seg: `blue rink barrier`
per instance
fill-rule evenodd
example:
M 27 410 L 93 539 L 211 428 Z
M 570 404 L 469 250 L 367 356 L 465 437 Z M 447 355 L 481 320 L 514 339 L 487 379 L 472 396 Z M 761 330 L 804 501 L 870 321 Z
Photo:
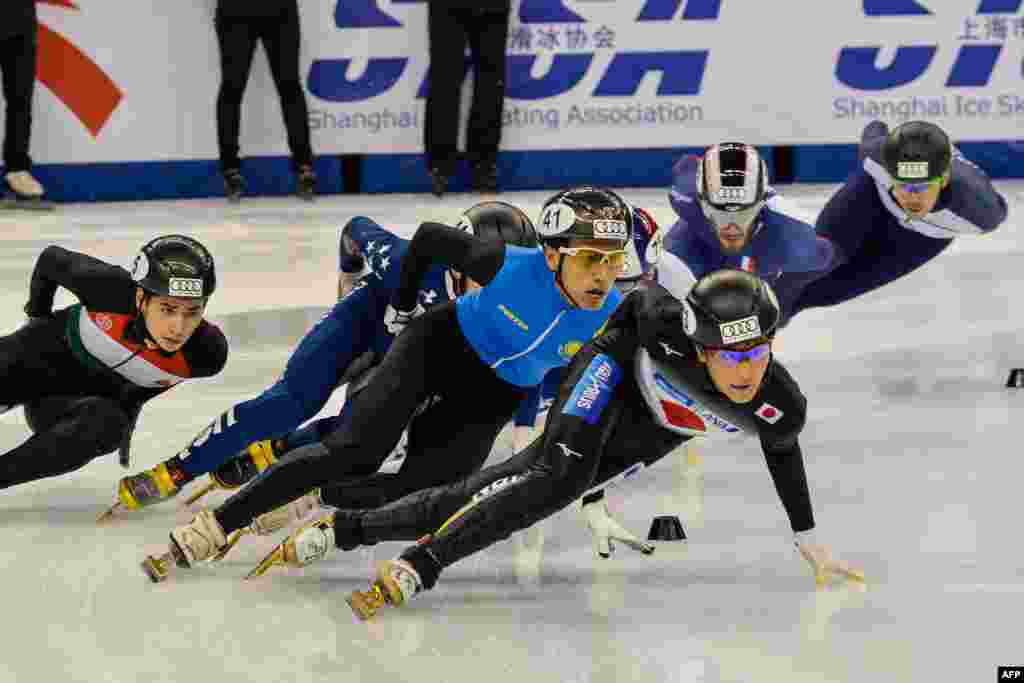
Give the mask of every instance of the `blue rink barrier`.
M 59 202 L 129 201 L 204 198 L 224 196 L 222 180 L 216 160 L 193 160 L 185 161 L 153 161 L 86 164 L 38 164 L 33 170 L 52 199 Z M 668 187 L 673 163 L 684 154 L 701 152 L 699 147 L 657 149 L 528 151 L 502 152 L 498 159 L 499 183 L 502 190 L 556 189 L 577 184 L 595 184 L 616 187 Z M 321 155 L 315 161 L 320 194 L 353 193 L 429 192 L 431 186 L 422 154 L 383 154 L 355 156 Z M 857 162 L 855 145 L 805 145 L 788 147 L 760 147 L 774 182 L 834 183 L 843 181 Z M 994 178 L 1024 178 L 1024 140 L 997 142 L 971 142 L 958 144 L 963 153 Z M 241 162 L 249 196 L 285 196 L 294 192 L 294 181 L 288 157 L 248 157 Z M 469 167 L 463 162 L 448 189 L 457 192 L 469 190 Z
M 224 196 L 224 186 L 218 163 L 214 160 L 183 160 L 98 163 L 94 164 L 38 164 L 31 170 L 46 189 L 48 198 L 58 202 L 91 202 L 187 199 Z M 242 171 L 245 177 L 247 196 L 282 196 L 294 193 L 294 179 L 288 157 L 249 157 L 242 160 Z M 342 163 L 339 156 L 324 156 L 316 159 L 315 166 L 319 185 L 325 195 L 343 192 Z
M 673 149 L 538 151 L 501 153 L 498 162 L 499 188 L 506 190 L 556 189 L 572 185 L 591 184 L 618 187 L 667 187 L 671 179 L 671 167 L 682 154 L 700 152 L 701 148 L 675 148 Z M 363 160 L 361 192 L 430 192 L 430 181 L 422 154 L 402 155 L 368 155 Z M 469 164 L 461 163 L 449 186 L 450 191 L 457 192 L 470 190 Z

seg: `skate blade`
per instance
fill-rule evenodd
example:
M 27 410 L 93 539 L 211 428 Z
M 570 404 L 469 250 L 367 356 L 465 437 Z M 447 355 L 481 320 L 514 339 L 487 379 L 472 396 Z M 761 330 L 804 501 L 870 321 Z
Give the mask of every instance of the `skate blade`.
M 117 502 L 97 518 L 97 524 L 104 524 L 113 521 L 121 511 L 127 511 L 127 507 L 121 502 Z
M 217 562 L 223 559 L 235 546 L 247 532 L 243 529 L 234 532 L 229 536 L 227 544 L 221 549 L 211 558 L 210 562 Z
M 277 565 L 286 566 L 284 554 L 284 543 L 279 545 L 258 564 L 258 566 L 248 573 L 245 578 L 247 580 L 263 576 L 268 570 Z
M 357 591 L 353 591 L 346 600 L 356 617 L 361 621 L 366 621 L 374 617 L 376 614 L 386 603 L 384 596 L 378 585 L 374 584 L 369 591 L 363 592 Z
M 186 499 L 185 506 L 191 505 L 218 487 L 218 485 L 212 481 L 202 487 Z
M 174 562 L 173 554 L 169 552 L 160 556 L 148 555 L 141 564 L 144 571 L 153 583 L 159 583 L 165 581 L 168 577 Z

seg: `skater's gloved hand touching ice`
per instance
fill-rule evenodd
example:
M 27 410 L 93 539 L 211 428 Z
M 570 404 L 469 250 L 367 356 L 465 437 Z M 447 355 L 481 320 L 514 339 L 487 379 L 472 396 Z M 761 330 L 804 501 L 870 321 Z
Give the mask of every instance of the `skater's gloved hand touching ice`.
M 834 558 L 829 548 L 817 542 L 813 530 L 795 533 L 795 545 L 804 559 L 808 562 L 815 574 L 816 583 L 819 587 L 825 585 L 830 578 L 835 577 L 861 582 L 865 581 L 863 572 L 852 567 L 847 563 Z
M 605 502 L 603 489 L 585 496 L 581 499 L 583 512 L 592 535 L 595 550 L 600 557 L 609 558 L 614 552 L 614 542 L 618 541 L 633 549 L 647 555 L 654 553 L 654 546 L 646 543 L 622 526 L 614 519 L 610 515 Z
M 425 312 L 425 308 L 419 302 L 413 309 L 408 311 L 401 311 L 389 304 L 385 313 L 385 324 L 387 331 L 391 334 L 396 336 L 415 318 L 420 316 Z

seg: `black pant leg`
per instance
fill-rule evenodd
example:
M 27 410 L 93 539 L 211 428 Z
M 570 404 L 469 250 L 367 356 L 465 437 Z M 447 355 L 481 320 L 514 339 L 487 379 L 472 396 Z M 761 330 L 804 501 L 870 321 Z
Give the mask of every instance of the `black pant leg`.
M 431 1 L 428 5 L 428 25 L 430 72 L 430 85 L 425 109 L 424 144 L 428 167 L 439 170 L 443 175 L 453 175 L 457 160 L 457 145 L 461 88 L 464 77 L 467 36 L 463 18 L 469 11 L 446 8 L 444 3 Z
M 257 40 L 257 33 L 254 20 L 223 15 L 218 11 L 215 21 L 221 64 L 221 82 L 216 105 L 218 140 L 221 170 L 239 169 L 240 165 L 239 144 L 241 121 L 241 105 L 251 68 Z
M 474 88 L 467 134 L 467 156 L 471 163 L 489 166 L 496 162 L 502 131 L 503 108 L 506 78 L 506 49 L 509 25 L 509 11 L 480 10 L 472 14 L 469 42 L 475 68 Z
M 0 73 L 3 83 L 3 94 L 6 106 L 5 129 L 3 149 L 5 169 L 7 173 L 30 170 L 32 163 L 29 153 L 32 118 L 32 107 L 36 70 L 38 36 L 34 28 L 30 32 L 0 40 Z
M 539 441 L 507 461 L 486 468 L 474 473 L 462 480 L 448 484 L 417 490 L 379 508 L 363 510 L 339 510 L 336 514 L 337 524 L 345 526 L 354 526 L 360 529 L 360 541 L 370 545 L 385 541 L 411 541 L 436 532 L 442 525 L 462 508 L 468 506 L 476 495 L 496 482 L 523 477 L 537 460 L 541 451 Z M 348 539 L 340 533 L 336 540 L 343 542 Z
M 257 516 L 295 499 L 312 489 L 377 470 L 391 452 L 418 407 L 430 396 L 438 394 L 445 400 L 451 396 L 461 396 L 463 401 L 489 406 L 489 421 L 509 420 L 522 396 L 520 389 L 506 383 L 481 361 L 462 335 L 453 302 L 433 309 L 413 322 L 394 342 L 368 385 L 354 397 L 350 417 L 340 429 L 329 435 L 321 443 L 299 448 L 287 458 L 272 465 L 265 474 L 226 502 L 215 514 L 226 532 L 246 526 Z
M 478 402 L 480 409 L 467 405 L 466 396 L 457 396 L 435 403 L 415 418 L 411 424 L 406 457 L 400 470 L 394 473 L 377 473 L 365 479 L 335 485 L 322 490 L 321 497 L 326 504 L 342 509 L 374 509 L 388 504 L 416 491 L 458 482 L 478 471 L 489 456 L 499 433 L 507 421 L 503 410 L 494 410 L 495 406 L 489 401 L 485 404 Z
M 292 1 L 281 15 L 260 22 L 260 37 L 266 51 L 272 77 L 279 96 L 289 146 L 292 156 L 293 167 L 312 164 L 313 160 L 310 138 L 308 107 L 299 72 L 299 61 L 301 38 L 301 27 L 297 3 Z
M 0 489 L 48 477 L 58 476 L 80 468 L 95 458 L 114 451 L 120 446 L 130 423 L 129 415 L 120 404 L 110 399 L 99 397 L 66 397 L 52 396 L 30 402 L 25 408 L 27 420 L 35 432 L 26 442 L 0 457 Z

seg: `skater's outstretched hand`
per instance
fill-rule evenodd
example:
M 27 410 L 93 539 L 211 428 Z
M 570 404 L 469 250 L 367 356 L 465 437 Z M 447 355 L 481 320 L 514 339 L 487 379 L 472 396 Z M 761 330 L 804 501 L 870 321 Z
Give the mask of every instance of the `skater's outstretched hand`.
M 584 500 L 582 508 L 593 537 L 593 542 L 595 550 L 600 557 L 608 559 L 613 553 L 615 548 L 614 542 L 618 541 L 633 549 L 646 555 L 653 554 L 655 547 L 646 543 L 622 526 L 614 519 L 610 515 L 603 497 L 587 502 L 589 497 Z
M 845 562 L 835 559 L 828 547 L 817 542 L 812 532 L 796 533 L 795 544 L 801 555 L 808 563 L 814 572 L 817 586 L 824 586 L 831 578 L 836 577 L 853 581 L 865 582 L 864 572 L 854 568 Z

